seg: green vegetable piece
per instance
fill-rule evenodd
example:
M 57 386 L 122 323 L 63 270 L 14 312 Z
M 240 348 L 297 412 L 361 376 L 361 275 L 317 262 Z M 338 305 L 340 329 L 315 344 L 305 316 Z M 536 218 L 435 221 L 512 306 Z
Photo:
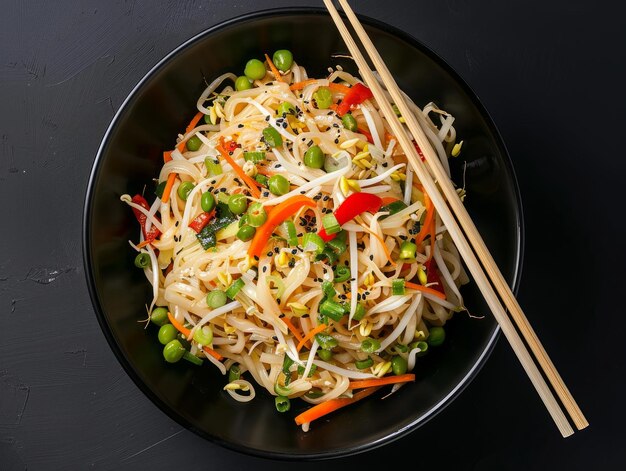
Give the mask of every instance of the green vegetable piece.
M 236 215 L 241 214 L 245 212 L 248 206 L 248 202 L 246 197 L 242 194 L 234 194 L 229 196 L 228 203 L 228 207 L 231 212 Z
M 296 110 L 294 106 L 289 102 L 286 101 L 281 103 L 277 109 L 278 116 L 285 117 L 290 114 L 292 115 L 296 113 Z
M 313 145 L 307 149 L 304 155 L 304 164 L 308 167 L 317 169 L 321 169 L 324 165 L 325 159 L 324 153 L 318 145 Z
M 288 396 L 292 392 L 290 388 L 285 385 L 281 385 L 278 381 L 274 385 L 274 392 L 279 396 Z
M 159 183 L 158 184 L 155 189 L 155 195 L 160 198 L 162 198 L 165 187 L 167 183 L 167 181 L 163 181 Z
M 168 323 L 161 326 L 158 332 L 158 339 L 161 344 L 166 345 L 171 341 L 177 338 L 178 332 L 176 328 L 172 324 Z
M 333 281 L 336 283 L 341 283 L 346 281 L 350 278 L 351 274 L 350 270 L 347 266 L 341 265 L 340 265 L 335 268 L 335 276 Z
M 235 82 L 235 88 L 238 92 L 239 91 L 247 90 L 252 88 L 252 83 L 248 77 L 244 76 L 238 76 Z
M 225 293 L 229 299 L 234 300 L 236 295 L 242 289 L 245 284 L 243 280 L 244 279 L 239 278 L 233 282 L 227 289 Z
M 164 359 L 169 363 L 175 363 L 181 360 L 186 350 L 178 339 L 174 339 L 169 342 L 164 346 L 163 353 Z
M 269 178 L 268 183 L 268 187 L 270 192 L 275 195 L 281 196 L 289 192 L 290 188 L 290 184 L 286 177 L 280 174 L 275 174 Z
M 216 236 L 216 232 L 225 227 L 236 220 L 236 217 L 232 214 L 228 208 L 228 206 L 218 202 L 216 212 L 216 217 L 211 220 L 196 236 L 205 250 L 215 247 L 217 242 Z
M 241 370 L 239 364 L 235 363 L 234 362 L 229 369 L 228 374 L 228 381 L 231 382 L 235 381 L 239 379 L 240 379 L 241 374 Z
M 317 356 L 324 361 L 329 361 L 332 359 L 333 355 L 331 351 L 326 349 L 318 349 L 317 352 Z
M 194 135 L 189 138 L 186 142 L 186 148 L 190 151 L 195 151 L 199 150 L 202 144 L 202 142 L 198 136 Z
M 266 156 L 265 152 L 259 151 L 250 152 L 248 151 L 244 151 L 244 157 L 245 161 L 260 162 L 265 160 Z
M 247 222 L 250 226 L 255 227 L 259 227 L 265 223 L 267 219 L 268 215 L 263 206 L 262 203 L 255 202 L 250 205 L 247 210 Z
M 141 252 L 135 257 L 134 262 L 134 263 L 137 268 L 141 268 L 143 269 L 151 265 L 151 259 L 149 254 L 145 252 Z
M 350 131 L 357 131 L 357 127 L 358 127 L 356 119 L 354 118 L 352 114 L 348 113 L 342 117 L 342 123 L 344 126 L 344 128 Z
M 334 214 L 329 213 L 322 216 L 322 224 L 327 235 L 329 235 L 337 233 L 341 231 L 341 226 L 338 221 Z
M 282 413 L 286 412 L 290 410 L 290 401 L 289 397 L 281 396 L 280 395 L 275 397 L 275 406 L 277 411 Z
M 313 98 L 315 101 L 318 109 L 328 109 L 333 103 L 331 90 L 327 87 L 322 86 L 317 89 L 313 94 Z
M 168 309 L 164 307 L 157 307 L 153 309 L 150 318 L 151 322 L 152 322 L 158 326 L 162 326 L 169 322 L 167 312 L 168 314 Z
M 243 224 L 239 229 L 236 235 L 237 238 L 245 242 L 251 240 L 254 236 L 256 232 L 256 229 L 250 225 L 246 224 Z
M 203 364 L 203 360 L 192 354 L 188 351 L 185 351 L 183 355 L 183 359 L 195 365 L 200 366 Z
M 268 186 L 268 180 L 267 176 L 261 174 L 258 174 L 255 176 L 255 180 L 263 186 L 266 187 Z
M 213 338 L 213 331 L 211 327 L 206 325 L 198 329 L 194 333 L 193 340 L 199 344 L 206 346 L 211 345 Z
M 325 244 L 323 239 L 317 234 L 313 232 L 307 232 L 302 237 L 302 245 L 303 251 L 307 252 L 312 251 L 317 255 L 323 252 L 325 248 Z
M 201 207 L 203 211 L 208 212 L 212 211 L 215 207 L 216 203 L 215 199 L 212 193 L 207 191 L 207 192 L 203 193 L 201 197 Z
M 401 278 L 392 281 L 392 295 L 404 295 L 405 293 L 405 279 Z
M 381 220 L 398 212 L 402 210 L 407 208 L 407 206 L 402 200 L 398 200 L 383 206 L 380 208 L 380 212 L 387 212 L 390 214 L 381 216 L 378 220 Z
M 283 226 L 284 230 L 287 234 L 287 241 L 290 246 L 295 246 L 298 244 L 297 233 L 295 226 L 295 225 L 292 220 L 288 220 L 283 223 Z
M 263 129 L 262 134 L 263 138 L 267 144 L 271 147 L 278 147 L 282 146 L 283 142 L 282 138 L 279 132 L 271 125 Z
M 361 350 L 365 352 L 366 353 L 372 353 L 377 352 L 381 345 L 380 343 L 377 339 L 367 338 L 361 342 Z
M 206 294 L 206 302 L 208 307 L 215 309 L 221 307 L 225 305 L 227 301 L 227 297 L 224 291 L 219 289 L 215 289 Z
M 400 247 L 399 259 L 406 263 L 412 263 L 416 261 L 417 246 L 415 243 L 408 241 L 403 241 Z
M 403 356 L 397 355 L 392 357 L 391 364 L 392 362 L 392 370 L 393 374 L 398 375 L 402 375 L 406 373 L 408 369 L 408 362 Z
M 421 350 L 420 351 L 416 353 L 416 357 L 418 357 L 426 355 L 429 347 L 427 342 L 421 341 L 417 341 L 410 344 L 409 345 L 409 349 L 419 348 Z
M 336 295 L 336 291 L 333 285 L 334 284 L 329 281 L 323 281 L 322 284 L 322 290 L 326 298 L 330 298 L 331 299 Z
M 364 316 L 366 311 L 365 308 L 362 303 L 357 303 L 355 310 L 355 313 L 353 317 L 353 320 L 359 321 L 363 319 Z
M 439 326 L 435 326 L 430 329 L 429 335 L 427 339 L 428 346 L 440 346 L 444 342 L 445 338 L 445 332 L 444 328 Z
M 357 369 L 365 369 L 371 367 L 374 363 L 372 358 L 368 357 L 367 359 L 355 361 L 355 365 Z
M 280 71 L 285 72 L 290 69 L 293 63 L 293 56 L 292 52 L 286 49 L 281 49 L 274 52 L 272 59 L 272 61 L 274 64 Z
M 315 334 L 315 339 L 319 344 L 321 348 L 326 350 L 330 350 L 338 345 L 338 341 L 332 335 L 323 333 Z
M 338 236 L 334 239 L 332 239 L 326 243 L 326 247 L 327 247 L 331 249 L 339 256 L 340 256 L 347 250 L 347 246 L 346 242 L 339 237 Z M 345 234 L 345 231 L 341 231 L 344 232 Z
M 263 78 L 266 73 L 266 69 L 264 63 L 257 59 L 251 59 L 245 64 L 244 72 L 245 76 L 252 80 L 258 80 Z
M 221 165 L 218 161 L 214 161 L 211 157 L 206 157 L 205 160 L 205 165 L 207 169 L 209 175 L 214 176 L 219 175 L 223 173 L 223 170 Z
M 312 377 L 315 372 L 317 368 L 316 364 L 312 364 L 310 369 L 309 372 L 308 377 Z M 302 376 L 305 370 L 305 367 L 301 365 L 298 365 L 297 370 L 298 375 Z M 332 354 L 330 351 L 326 351 L 328 352 Z M 318 352 L 322 350 L 319 350 L 318 348 Z
M 338 322 L 345 315 L 345 311 L 342 305 L 335 301 L 327 299 L 321 303 L 319 307 L 319 313 L 323 316 L 330 318 Z
M 188 197 L 190 192 L 194 189 L 195 185 L 191 182 L 190 181 L 186 181 L 181 183 L 178 187 L 177 193 L 180 198 L 184 201 L 186 201 Z

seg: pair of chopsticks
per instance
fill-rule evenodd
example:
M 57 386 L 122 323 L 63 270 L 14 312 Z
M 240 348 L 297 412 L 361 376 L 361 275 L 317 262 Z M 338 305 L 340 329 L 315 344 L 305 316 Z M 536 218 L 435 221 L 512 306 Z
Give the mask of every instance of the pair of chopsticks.
M 589 425 L 587 421 L 529 323 L 515 297 L 491 255 L 424 132 L 409 108 L 398 86 L 357 17 L 346 0 L 338 0 L 393 101 L 400 111 L 411 134 L 424 155 L 427 166 L 422 161 L 402 124 L 397 117 L 380 84 L 365 59 L 343 20 L 331 0 L 324 0 L 325 5 L 358 67 L 365 84 L 369 87 L 417 176 L 425 189 L 489 307 L 563 437 L 571 436 L 575 432 L 560 405 L 566 410 L 576 428 L 580 430 Z M 518 328 L 535 357 L 534 361 L 517 330 Z M 506 312 L 505 307 L 517 325 L 516 329 Z M 550 382 L 552 389 L 547 385 L 544 375 Z M 557 402 L 553 390 L 562 403 Z M 543 373 L 538 369 L 537 363 L 541 366 Z M 441 188 L 442 195 L 437 186 L 437 182 Z

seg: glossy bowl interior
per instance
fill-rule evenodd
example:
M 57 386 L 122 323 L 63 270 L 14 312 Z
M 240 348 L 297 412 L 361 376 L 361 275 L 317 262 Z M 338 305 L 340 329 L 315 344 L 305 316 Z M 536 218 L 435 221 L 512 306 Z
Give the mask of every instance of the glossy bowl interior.
M 172 365 L 164 362 L 154 328 L 144 329 L 139 320 L 145 318 L 145 305 L 151 298 L 151 288 L 142 273 L 133 266 L 133 253 L 127 241 L 136 239 L 137 227 L 131 211 L 119 200 L 120 194 L 140 192 L 157 175 L 162 162 L 162 151 L 174 147 L 176 137 L 195 112 L 195 102 L 209 80 L 226 71 L 242 71 L 246 60 L 283 47 L 292 50 L 297 62 L 306 67 L 310 76 L 324 76 L 328 66 L 339 64 L 356 74 L 352 61 L 332 56 L 347 51 L 328 14 L 322 9 L 269 10 L 234 19 L 205 31 L 177 48 L 152 69 L 133 90 L 116 115 L 104 137 L 94 164 L 85 200 L 83 246 L 87 279 L 98 321 L 117 358 L 142 392 L 169 416 L 210 441 L 246 454 L 277 459 L 315 460 L 350 455 L 384 445 L 420 427 L 458 395 L 485 362 L 500 331 L 474 284 L 462 288 L 468 306 L 473 315 L 485 315 L 482 319 L 471 318 L 465 313 L 459 313 L 448 323 L 446 344 L 420 360 L 416 370 L 417 380 L 384 401 L 377 395 L 315 422 L 305 434 L 292 420 L 307 404 L 295 400 L 289 413 L 276 413 L 272 398 L 261 391 L 253 402 L 244 404 L 235 402 L 221 389 L 226 381 L 213 366 L 197 367 L 181 363 Z M 522 257 L 522 211 L 512 164 L 493 122 L 472 91 L 444 61 L 417 40 L 395 29 L 368 18 L 362 18 L 367 30 L 400 85 L 421 107 L 431 100 L 454 115 L 458 137 L 464 140 L 463 156 L 453 161 L 453 179 L 461 183 L 464 163 L 468 210 L 513 289 L 517 287 Z

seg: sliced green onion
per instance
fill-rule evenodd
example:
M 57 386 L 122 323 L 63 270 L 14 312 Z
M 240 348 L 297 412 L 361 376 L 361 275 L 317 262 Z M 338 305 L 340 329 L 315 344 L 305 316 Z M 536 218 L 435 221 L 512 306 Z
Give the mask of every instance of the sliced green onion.
M 137 268 L 147 268 L 151 263 L 151 259 L 149 254 L 145 252 L 141 252 L 135 257 L 134 262 L 134 263 Z
M 399 353 L 406 353 L 409 351 L 409 347 L 406 345 L 398 343 L 394 347 L 395 351 Z
M 289 411 L 290 407 L 290 399 L 287 397 L 279 395 L 275 397 L 275 406 L 277 411 L 283 413 Z
M 323 281 L 322 284 L 322 290 L 325 296 L 326 297 L 331 299 L 336 295 L 336 291 L 332 283 L 328 281 Z
M 226 192 L 219 192 L 218 194 L 218 198 L 217 198 L 219 202 L 227 205 L 230 198 L 230 194 L 229 196 Z
M 286 354 L 285 353 L 283 362 L 282 371 L 285 375 L 289 375 L 290 369 L 294 362 L 294 360 Z
M 365 308 L 362 303 L 357 303 L 354 316 L 353 315 L 353 320 L 359 321 L 362 320 L 365 314 Z
M 158 184 L 155 189 L 155 195 L 160 198 L 162 198 L 162 197 L 167 181 L 163 181 Z
M 244 157 L 245 161 L 251 161 L 255 163 L 257 162 L 264 161 L 266 157 L 266 156 L 265 152 L 259 151 L 252 152 L 244 151 Z
M 326 361 L 328 361 L 332 359 L 333 355 L 331 351 L 329 350 L 322 349 L 318 349 L 317 352 L 317 354 L 321 360 Z
M 302 240 L 302 244 L 303 250 L 307 252 L 311 251 L 318 255 L 322 253 L 325 247 L 325 243 L 323 239 L 317 234 L 312 232 L 308 232 L 303 235 Z
M 323 216 L 322 220 L 322 224 L 327 235 L 329 235 L 337 233 L 341 231 L 341 226 L 336 218 L 334 214 L 330 213 Z
M 356 362 L 355 363 L 356 368 L 361 369 L 365 369 L 371 367 L 374 363 L 372 358 L 368 357 L 367 359 L 354 361 Z
M 283 228 L 287 235 L 287 241 L 290 246 L 295 246 L 298 244 L 297 233 L 294 222 L 292 221 L 288 220 L 283 223 Z
M 233 300 L 237 294 L 243 287 L 245 285 L 244 281 L 240 278 L 239 278 L 233 282 L 227 289 L 225 293 L 227 297 Z
M 416 341 L 409 344 L 409 349 L 419 348 L 420 351 L 416 353 L 416 357 L 418 357 L 426 355 L 428 351 L 428 343 L 424 341 Z
M 319 333 L 315 335 L 316 342 L 317 341 L 322 349 L 326 350 L 330 350 L 338 345 L 338 340 L 329 334 Z
M 263 203 L 255 202 L 250 204 L 247 210 L 247 220 L 249 225 L 253 227 L 259 227 L 264 224 L 268 216 L 262 204 Z
M 206 157 L 205 160 L 205 165 L 207 169 L 209 175 L 216 176 L 214 175 L 219 175 L 223 173 L 223 170 L 221 165 L 219 162 L 215 161 L 210 157 Z
M 341 265 L 340 265 L 335 268 L 335 276 L 333 281 L 336 283 L 341 283 L 350 279 L 351 274 L 350 270 L 347 266 Z
M 405 279 L 401 278 L 392 281 L 392 294 L 395 295 L 404 295 L 405 293 Z
M 346 251 L 347 247 L 346 242 L 341 240 L 337 238 L 331 240 L 326 243 L 326 246 L 330 248 L 339 256 L 340 256 Z
M 321 396 L 325 394 L 322 391 L 316 390 L 311 389 L 304 395 L 309 398 L 314 399 L 321 397 Z
M 280 396 L 288 396 L 292 392 L 290 388 L 282 385 L 277 381 L 274 385 L 274 391 Z
M 336 321 L 340 321 L 345 313 L 344 309 L 342 305 L 332 300 L 328 299 L 320 304 L 319 309 L 319 313 L 323 316 L 328 317 Z
M 373 353 L 377 351 L 380 347 L 381 345 L 380 343 L 377 339 L 367 338 L 361 342 L 361 350 L 367 353 Z
M 316 103 L 318 109 L 327 109 L 333 104 L 332 97 L 332 93 L 328 87 L 320 87 L 313 93 L 313 97 Z
M 328 264 L 332 265 L 333 264 L 337 261 L 338 257 L 336 253 L 330 248 L 329 247 L 325 247 L 322 253 L 316 256 L 316 260 L 323 260 L 327 259 L 328 260 Z
M 308 377 L 312 377 L 315 372 L 317 368 L 317 365 L 313 364 L 312 364 L 309 372 Z M 305 367 L 301 365 L 298 365 L 297 370 L 298 375 L 302 375 L 304 373 L 305 369 Z
M 381 216 L 378 220 L 381 220 L 398 212 L 409 207 L 401 200 L 397 200 L 381 207 L 379 211 L 382 212 L 387 212 L 390 214 Z
M 284 283 L 282 277 L 275 275 L 268 275 L 266 278 L 268 285 L 271 289 L 273 284 L 275 290 L 273 293 L 275 299 L 280 300 L 286 288 Z
M 240 379 L 241 374 L 240 365 L 236 363 L 230 366 L 228 373 L 228 381 L 231 382 L 235 381 L 239 379 Z
M 207 346 L 211 345 L 213 338 L 213 331 L 211 327 L 207 325 L 205 325 L 195 331 L 193 338 L 193 340 L 202 345 Z
M 194 355 L 187 351 L 185 351 L 182 358 L 198 366 L 200 366 L 203 364 L 203 360 Z

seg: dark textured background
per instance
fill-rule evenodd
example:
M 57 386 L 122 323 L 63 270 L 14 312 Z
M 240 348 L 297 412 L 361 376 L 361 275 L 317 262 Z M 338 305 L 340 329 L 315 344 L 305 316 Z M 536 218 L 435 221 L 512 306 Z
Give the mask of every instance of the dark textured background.
M 467 389 L 432 421 L 408 436 L 372 452 L 322 463 L 303 463 L 301 469 L 369 468 L 374 461 L 418 469 L 499 470 L 617 470 L 626 468 L 624 387 L 625 383 L 624 310 L 625 227 L 621 184 L 626 169 L 623 136 L 626 95 L 626 26 L 618 1 L 544 1 L 395 0 L 383 1 L 353 1 L 354 10 L 405 30 L 441 55 L 464 77 L 489 110 L 503 136 L 515 165 L 524 204 L 526 245 L 519 299 L 526 315 L 591 424 L 589 428 L 563 440 L 503 336 L 488 361 Z M 0 470 L 219 469 L 290 469 L 295 463 L 273 462 L 222 449 L 183 429 L 144 397 L 113 356 L 96 320 L 85 283 L 81 251 L 81 219 L 87 179 L 100 141 L 113 115 L 132 88 L 161 57 L 198 32 L 225 19 L 256 10 L 289 5 L 323 6 L 322 1 L 79 1 L 45 2 L 5 0 L 0 17 L 0 368 Z

